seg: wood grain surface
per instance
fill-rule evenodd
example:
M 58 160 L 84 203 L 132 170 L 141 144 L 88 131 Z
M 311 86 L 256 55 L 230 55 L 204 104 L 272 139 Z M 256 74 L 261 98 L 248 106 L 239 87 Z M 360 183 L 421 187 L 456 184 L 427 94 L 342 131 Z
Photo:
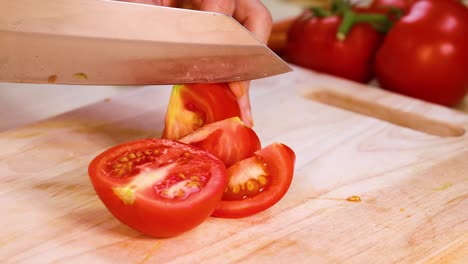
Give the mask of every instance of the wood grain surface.
M 87 174 L 87 166 L 93 157 L 107 148 L 129 140 L 160 136 L 171 87 L 147 87 L 18 129 L 0 133 L 0 206 L 2 214 L 0 221 L 0 263 L 322 263 L 468 263 L 468 134 L 468 114 L 386 92 L 380 89 L 357 84 L 295 67 L 294 72 L 252 82 L 252 99 L 255 128 L 264 146 L 275 141 L 290 145 L 297 155 L 295 175 L 291 188 L 280 202 L 268 210 L 251 217 L 234 220 L 211 218 L 196 229 L 171 239 L 157 239 L 146 237 L 125 226 L 112 217 L 95 194 Z M 360 196 L 360 202 L 347 201 L 352 196 Z

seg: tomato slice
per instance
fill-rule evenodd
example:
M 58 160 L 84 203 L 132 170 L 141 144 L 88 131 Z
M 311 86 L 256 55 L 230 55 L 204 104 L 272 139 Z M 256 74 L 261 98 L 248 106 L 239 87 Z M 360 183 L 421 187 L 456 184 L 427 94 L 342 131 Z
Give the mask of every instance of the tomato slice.
M 195 146 L 209 152 L 222 160 L 227 167 L 254 154 L 254 152 L 261 148 L 260 140 L 254 130 L 248 127 L 241 121 L 239 117 L 234 117 L 206 125 L 200 128 L 188 135 L 178 140 L 178 141 Z
M 109 149 L 97 156 L 89 165 L 88 172 L 94 188 L 99 197 L 114 217 L 130 227 L 145 234 L 156 237 L 171 237 L 192 229 L 200 224 L 209 217 L 220 200 L 227 182 L 227 173 L 226 168 L 220 160 L 212 155 L 195 147 L 171 140 L 161 139 L 146 139 L 122 144 Z
M 275 204 L 285 195 L 291 184 L 294 172 L 295 154 L 288 146 L 280 143 L 274 143 L 256 152 L 253 156 L 238 162 L 232 166 L 228 168 L 229 180 L 221 201 L 213 212 L 213 216 L 228 218 L 238 218 L 250 216 L 263 211 L 269 208 Z
M 208 124 L 228 118 L 233 117 L 240 116 L 240 110 L 235 95 L 232 93 L 227 84 L 223 83 L 218 83 L 214 84 L 196 84 L 174 85 L 165 117 L 165 126 L 163 132 L 162 138 L 171 139 L 178 139 L 192 132 L 206 124 Z

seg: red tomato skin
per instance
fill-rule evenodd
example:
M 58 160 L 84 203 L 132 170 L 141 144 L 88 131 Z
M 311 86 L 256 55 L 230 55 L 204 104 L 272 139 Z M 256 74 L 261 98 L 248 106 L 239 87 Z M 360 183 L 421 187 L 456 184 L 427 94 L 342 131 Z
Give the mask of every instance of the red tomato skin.
M 261 212 L 275 205 L 287 192 L 291 184 L 293 178 L 295 161 L 296 157 L 294 151 L 286 145 L 279 143 L 274 143 L 256 152 L 255 155 L 260 156 L 266 163 L 271 176 L 272 181 L 268 189 L 251 198 L 246 198 L 242 200 L 221 200 L 212 215 L 213 217 L 228 218 L 241 218 L 251 216 Z
M 285 58 L 290 62 L 306 68 L 333 75 L 355 81 L 365 83 L 369 81 L 373 78 L 373 71 L 374 55 L 383 40 L 383 35 L 376 31 L 369 24 L 355 24 L 344 41 L 338 40 L 336 36 L 338 28 L 341 22 L 341 18 L 337 16 L 332 16 L 323 18 L 313 17 L 309 11 L 305 11 L 292 25 L 288 34 L 288 38 Z
M 381 86 L 386 89 L 412 97 L 438 104 L 449 106 L 454 106 L 462 100 L 468 88 L 468 9 L 456 1 L 448 0 L 444 1 L 438 0 L 421 0 L 414 4 L 407 15 L 394 25 L 388 34 L 383 45 L 376 55 L 376 75 Z
M 97 194 L 103 203 L 115 218 L 130 227 L 144 234 L 154 237 L 173 237 L 188 231 L 196 227 L 202 223 L 210 216 L 221 199 L 224 189 L 227 184 L 227 172 L 225 166 L 220 160 L 208 153 L 191 146 L 181 143 L 169 140 L 161 139 L 146 139 L 126 143 L 113 147 L 105 151 L 93 159 L 88 168 L 88 173 L 94 188 Z M 211 177 L 204 189 L 197 193 L 193 194 L 184 200 L 172 200 L 156 199 L 142 195 L 137 195 L 137 198 L 133 204 L 129 205 L 124 204 L 122 200 L 115 195 L 112 189 L 118 181 L 105 176 L 102 170 L 105 163 L 123 151 L 136 150 L 139 146 L 146 147 L 155 145 L 163 145 L 178 148 L 183 148 L 194 155 L 200 155 L 206 158 L 207 162 L 211 163 Z
M 235 96 L 226 83 L 215 83 L 211 84 L 187 84 L 174 86 L 166 113 L 165 122 L 162 138 L 176 140 L 192 132 L 202 126 L 208 124 L 228 118 L 233 117 L 240 116 L 240 109 Z
M 237 117 L 233 117 L 206 125 L 179 140 L 181 142 L 195 146 L 212 154 L 222 160 L 226 167 L 228 167 L 241 160 L 250 157 L 256 151 L 261 149 L 261 142 L 256 133 L 252 128 L 248 127 Z

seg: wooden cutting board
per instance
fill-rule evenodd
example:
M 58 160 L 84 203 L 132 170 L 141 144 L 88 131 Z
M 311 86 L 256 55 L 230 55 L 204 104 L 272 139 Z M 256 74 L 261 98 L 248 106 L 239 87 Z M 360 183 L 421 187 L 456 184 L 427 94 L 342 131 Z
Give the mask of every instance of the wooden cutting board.
M 110 99 L 19 129 L 0 134 L 0 226 L 0 263 L 311 263 L 468 263 L 468 134 L 468 114 L 386 92 L 382 90 L 311 72 L 296 67 L 294 72 L 253 82 L 251 95 L 256 129 L 264 146 L 276 140 L 292 147 L 298 157 L 292 186 L 284 198 L 272 208 L 252 217 L 235 220 L 211 218 L 193 231 L 171 239 L 156 239 L 143 236 L 115 220 L 96 196 L 87 175 L 87 166 L 91 159 L 108 147 L 130 140 L 160 135 L 171 87 L 143 87 L 122 96 Z M 347 201 L 351 196 L 358 196 L 360 201 Z

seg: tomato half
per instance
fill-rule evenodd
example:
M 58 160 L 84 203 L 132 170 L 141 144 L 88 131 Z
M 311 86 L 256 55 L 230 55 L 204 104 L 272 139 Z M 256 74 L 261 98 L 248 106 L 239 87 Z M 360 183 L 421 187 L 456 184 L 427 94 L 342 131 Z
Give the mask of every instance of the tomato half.
M 192 132 L 206 124 L 232 117 L 240 116 L 240 110 L 235 96 L 231 91 L 227 84 L 223 83 L 218 83 L 214 84 L 196 84 L 174 85 L 165 117 L 165 125 L 162 138 L 171 139 L 178 139 Z
M 91 181 L 96 192 L 109 211 L 119 220 L 130 227 L 145 234 L 156 237 L 168 237 L 177 235 L 196 227 L 209 217 L 220 200 L 227 182 L 227 173 L 224 164 L 217 158 L 210 154 L 195 147 L 166 139 L 146 139 L 122 144 L 109 149 L 96 157 L 90 164 L 88 170 Z
M 228 169 L 229 181 L 221 201 L 213 212 L 213 216 L 228 218 L 239 218 L 253 215 L 269 208 L 275 204 L 285 195 L 291 184 L 294 171 L 295 155 L 293 151 L 286 145 L 278 143 L 274 143 L 256 152 L 253 156 L 238 162 Z
M 241 121 L 239 117 L 233 117 L 227 119 L 206 125 L 200 128 L 188 135 L 178 140 L 178 141 L 195 146 L 211 153 L 223 161 L 227 168 L 236 162 L 251 156 L 262 147 L 260 141 L 254 130 L 248 127 Z

